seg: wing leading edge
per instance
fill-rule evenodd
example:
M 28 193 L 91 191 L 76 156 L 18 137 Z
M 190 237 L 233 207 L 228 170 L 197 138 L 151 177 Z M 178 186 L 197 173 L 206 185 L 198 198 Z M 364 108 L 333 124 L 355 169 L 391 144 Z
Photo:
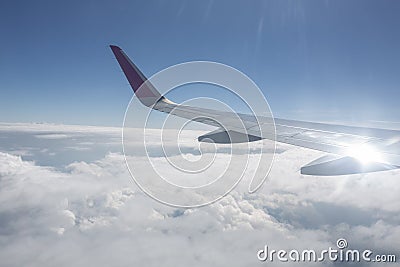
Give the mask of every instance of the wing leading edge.
M 301 168 L 301 173 L 307 175 L 327 176 L 373 172 L 400 168 L 400 131 L 393 130 L 318 123 L 280 119 L 260 118 L 245 114 L 239 114 L 177 104 L 167 99 L 158 92 L 129 58 L 118 46 L 110 45 L 111 49 L 138 99 L 145 105 L 153 109 L 190 120 L 218 127 L 216 131 L 199 137 L 198 141 L 205 142 L 210 140 L 216 143 L 233 143 L 257 141 L 263 139 L 272 139 L 278 142 L 325 152 L 332 154 L 318 159 Z M 266 133 L 260 133 L 260 129 L 264 128 L 259 125 L 268 126 L 275 123 L 276 136 Z M 239 117 L 241 125 L 237 125 Z

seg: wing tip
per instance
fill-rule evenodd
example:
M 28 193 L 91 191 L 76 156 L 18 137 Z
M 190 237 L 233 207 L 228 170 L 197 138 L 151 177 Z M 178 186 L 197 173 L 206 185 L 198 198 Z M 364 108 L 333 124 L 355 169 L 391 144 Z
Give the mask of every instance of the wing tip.
M 118 46 L 116 45 L 109 45 L 109 46 L 113 52 L 115 54 L 123 50 Z
M 111 44 L 108 46 L 112 49 L 117 49 L 121 50 L 121 48 L 120 47 L 116 45 Z

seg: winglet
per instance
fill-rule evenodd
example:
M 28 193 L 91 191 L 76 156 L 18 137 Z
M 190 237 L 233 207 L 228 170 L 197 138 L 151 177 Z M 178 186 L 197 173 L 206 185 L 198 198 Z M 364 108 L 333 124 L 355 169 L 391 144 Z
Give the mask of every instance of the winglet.
M 158 92 L 150 82 L 146 82 L 147 78 L 143 74 L 137 67 L 129 58 L 123 51 L 120 47 L 113 45 L 109 45 L 118 62 L 128 81 L 134 92 L 139 99 L 144 105 L 149 106 L 153 105 L 162 98 L 161 94 Z

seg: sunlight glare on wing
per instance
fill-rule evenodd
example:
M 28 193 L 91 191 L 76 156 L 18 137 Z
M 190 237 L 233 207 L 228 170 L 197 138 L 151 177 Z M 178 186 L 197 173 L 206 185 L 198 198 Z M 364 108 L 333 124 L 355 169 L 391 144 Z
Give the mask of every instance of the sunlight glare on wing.
M 367 144 L 356 144 L 358 145 L 353 145 L 347 148 L 346 153 L 349 156 L 354 158 L 358 160 L 362 163 L 365 164 L 373 162 L 384 162 L 383 155 L 373 147 Z

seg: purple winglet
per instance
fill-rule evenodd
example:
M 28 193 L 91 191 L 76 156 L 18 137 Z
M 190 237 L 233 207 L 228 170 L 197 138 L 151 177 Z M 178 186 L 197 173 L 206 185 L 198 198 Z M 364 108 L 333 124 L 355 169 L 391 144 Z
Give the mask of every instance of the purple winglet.
M 144 98 L 155 98 L 159 99 L 161 96 L 156 90 L 152 88 L 151 84 L 148 83 L 138 91 L 140 87 L 147 79 L 143 74 L 129 58 L 119 47 L 114 45 L 109 45 L 116 58 L 127 79 L 133 90 L 139 99 Z

